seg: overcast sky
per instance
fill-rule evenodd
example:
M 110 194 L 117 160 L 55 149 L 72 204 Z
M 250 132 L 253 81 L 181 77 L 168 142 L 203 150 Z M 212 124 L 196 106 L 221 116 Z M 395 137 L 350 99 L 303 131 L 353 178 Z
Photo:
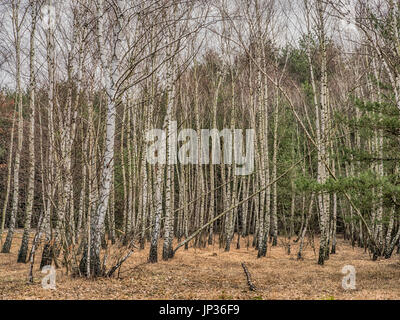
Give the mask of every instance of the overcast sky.
M 282 46 L 288 43 L 296 45 L 301 34 L 306 32 L 306 28 L 303 5 L 303 0 L 276 0 L 276 15 L 273 22 L 270 26 L 269 37 L 274 38 L 277 45 Z M 15 58 L 13 46 L 13 37 L 11 21 L 11 10 L 3 3 L 0 8 L 0 88 L 6 87 L 15 88 L 14 74 L 15 70 Z M 351 5 L 346 6 L 342 6 L 343 11 L 348 11 L 350 15 L 348 20 L 342 19 L 328 19 L 330 35 L 336 41 L 341 41 L 350 51 L 352 41 L 348 41 L 348 38 L 354 38 L 357 34 L 357 30 L 353 23 L 349 23 L 354 15 Z M 205 52 L 207 48 L 211 48 L 217 51 L 221 49 L 221 42 L 218 34 L 222 29 L 221 23 L 216 23 L 198 35 L 198 44 L 202 41 L 203 45 L 201 52 Z M 43 30 L 43 24 L 47 20 L 42 18 L 39 24 L 37 39 L 37 67 L 39 68 L 38 81 L 45 81 L 46 77 L 45 50 L 45 38 Z M 22 77 L 23 85 L 26 86 L 29 78 L 28 54 L 29 46 L 29 23 L 30 17 L 28 13 L 22 34 Z M 68 1 L 63 0 L 55 1 L 56 5 L 58 27 L 67 30 L 70 19 L 67 19 L 68 13 Z M 61 47 L 69 44 L 61 39 L 58 43 L 58 62 L 62 68 L 63 60 Z M 210 20 L 218 20 L 219 11 L 214 7 L 210 12 Z M 230 44 L 231 48 L 230 53 L 235 54 L 239 49 L 234 42 Z M 235 11 L 236 9 L 232 1 L 228 1 L 227 7 L 229 11 Z M 241 27 L 240 31 L 245 33 L 245 24 L 243 25 L 238 21 L 237 26 Z M 237 37 L 234 32 L 231 36 L 236 41 Z M 4 64 L 5 56 L 9 56 L 7 60 Z M 353 0 L 343 0 L 349 2 Z M 243 13 L 239 10 L 239 14 Z

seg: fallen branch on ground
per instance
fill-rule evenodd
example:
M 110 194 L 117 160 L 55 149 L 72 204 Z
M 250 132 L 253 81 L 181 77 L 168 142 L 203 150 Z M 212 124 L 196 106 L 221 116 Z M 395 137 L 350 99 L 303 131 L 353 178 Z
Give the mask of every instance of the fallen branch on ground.
M 243 264 L 242 262 L 242 266 L 247 279 L 247 281 L 250 291 L 255 291 L 257 290 L 254 284 L 252 283 L 251 276 L 244 262 Z

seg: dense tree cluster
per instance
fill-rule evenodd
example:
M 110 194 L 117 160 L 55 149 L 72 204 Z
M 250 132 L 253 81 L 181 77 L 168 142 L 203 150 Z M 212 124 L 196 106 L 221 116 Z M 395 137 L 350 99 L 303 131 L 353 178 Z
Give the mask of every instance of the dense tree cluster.
M 373 259 L 390 258 L 400 240 L 398 151 L 400 131 L 400 3 L 389 0 L 372 1 L 356 0 L 350 2 L 313 0 L 285 1 L 272 0 L 230 1 L 147 1 L 133 0 L 105 1 L 6 0 L 1 3 L 0 12 L 4 26 L 0 34 L 0 68 L 12 83 L 0 92 L 0 224 L 1 252 L 8 253 L 15 238 L 15 228 L 24 228 L 17 262 L 29 262 L 32 270 L 36 252 L 42 248 L 41 265 L 64 265 L 75 274 L 90 276 L 112 275 L 136 248 L 142 251 L 149 242 L 149 262 L 159 260 L 158 243 L 162 241 L 162 259 L 169 260 L 180 247 L 218 245 L 228 251 L 244 237 L 259 257 L 266 256 L 268 248 L 282 242 L 290 255 L 292 241 L 301 243 L 297 255 L 300 260 L 306 237 L 319 236 L 318 264 L 323 264 L 336 250 L 336 236 L 341 234 L 355 246 L 365 247 Z M 247 175 L 236 175 L 235 166 L 228 163 L 149 163 L 147 156 L 150 143 L 146 133 L 155 128 L 165 130 L 164 144 L 181 129 L 255 129 L 254 170 Z M 176 156 L 174 149 L 166 148 L 166 159 Z M 198 134 L 196 144 L 198 155 L 203 137 Z M 109 253 L 112 246 L 118 248 L 117 255 Z M 226 137 L 221 139 L 221 151 L 227 143 Z M 35 228 L 34 239 L 30 238 L 31 228 Z M 229 154 L 223 153 L 223 160 L 229 160 Z

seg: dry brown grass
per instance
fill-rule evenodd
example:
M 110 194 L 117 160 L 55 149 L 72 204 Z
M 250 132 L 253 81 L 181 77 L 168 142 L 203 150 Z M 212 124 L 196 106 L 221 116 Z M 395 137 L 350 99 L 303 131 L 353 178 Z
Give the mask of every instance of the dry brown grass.
M 398 254 L 388 260 L 371 261 L 369 255 L 359 248 L 352 249 L 347 242 L 339 240 L 337 254 L 332 256 L 323 267 L 316 264 L 316 257 L 310 245 L 305 248 L 304 260 L 296 261 L 297 245 L 292 246 L 292 255 L 287 255 L 284 246 L 280 245 L 269 250 L 266 258 L 257 259 L 256 250 L 247 247 L 244 239 L 240 250 L 233 249 L 228 254 L 217 246 L 200 249 L 191 248 L 187 251 L 182 249 L 177 252 L 175 258 L 167 262 L 162 261 L 156 264 L 147 264 L 148 249 L 135 252 L 123 266 L 119 278 L 91 280 L 70 277 L 61 270 L 57 270 L 57 290 L 46 290 L 41 287 L 42 274 L 35 266 L 35 284 L 27 284 L 28 265 L 16 263 L 19 239 L 15 239 L 11 254 L 0 254 L 0 299 L 7 299 L 261 299 L 400 299 L 400 266 Z M 345 291 L 341 285 L 343 275 L 340 271 L 344 265 L 353 265 L 356 269 L 356 291 Z M 257 292 L 249 292 L 241 263 L 245 262 L 257 287 Z

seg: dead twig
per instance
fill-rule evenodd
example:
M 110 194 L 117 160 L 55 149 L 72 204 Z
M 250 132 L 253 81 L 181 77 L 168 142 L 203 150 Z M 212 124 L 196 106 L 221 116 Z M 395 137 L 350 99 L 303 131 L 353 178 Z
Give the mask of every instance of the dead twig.
M 245 264 L 246 263 L 242 263 L 242 266 L 247 279 L 247 281 L 250 291 L 255 291 L 257 290 L 251 279 L 251 277 L 250 273 L 247 268 Z

